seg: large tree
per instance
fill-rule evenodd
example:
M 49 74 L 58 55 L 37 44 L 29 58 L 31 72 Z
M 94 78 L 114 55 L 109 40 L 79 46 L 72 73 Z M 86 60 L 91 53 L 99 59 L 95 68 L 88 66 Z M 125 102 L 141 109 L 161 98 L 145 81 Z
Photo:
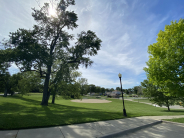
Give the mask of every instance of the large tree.
M 157 42 L 152 44 L 153 45 L 148 46 L 149 60 L 147 63 L 147 67 L 143 69 L 146 71 L 149 81 L 153 83 L 155 85 L 159 85 L 160 87 L 160 91 L 164 92 L 164 95 L 171 96 L 183 97 L 184 95 L 184 84 L 183 86 L 184 80 L 184 38 L 184 20 L 180 19 L 177 23 L 172 21 L 170 25 L 166 25 L 164 31 L 160 31 L 157 36 Z
M 43 93 L 43 97 L 42 100 L 41 105 L 48 105 L 48 98 L 50 94 L 49 89 L 50 77 L 52 73 L 58 73 L 59 69 L 68 64 L 72 66 L 77 69 L 80 64 L 81 64 L 87 67 L 93 63 L 88 56 L 92 56 L 96 55 L 98 50 L 100 50 L 101 40 L 97 37 L 95 33 L 89 30 L 87 32 L 83 31 L 77 35 L 77 41 L 74 45 L 70 45 L 69 41 L 74 39 L 74 36 L 66 32 L 67 28 L 72 30 L 78 26 L 76 23 L 77 19 L 77 15 L 72 11 L 67 11 L 68 6 L 76 4 L 74 0 L 60 0 L 55 8 L 56 14 L 53 16 L 49 14 L 49 9 L 51 8 L 51 4 L 45 3 L 43 7 L 38 10 L 34 8 L 32 15 L 37 24 L 33 26 L 33 30 L 22 29 L 18 29 L 16 32 L 10 33 L 10 39 L 4 43 L 6 50 L 13 51 L 8 54 L 10 62 L 15 62 L 21 71 L 35 71 L 39 73 L 41 77 L 45 78 Z M 53 68 L 54 62 L 58 63 L 58 69 Z

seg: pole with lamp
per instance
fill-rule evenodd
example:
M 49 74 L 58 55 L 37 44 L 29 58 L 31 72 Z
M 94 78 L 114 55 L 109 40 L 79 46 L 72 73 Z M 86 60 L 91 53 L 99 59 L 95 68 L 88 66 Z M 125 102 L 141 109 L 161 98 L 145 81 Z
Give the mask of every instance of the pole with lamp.
M 120 83 L 122 95 L 123 108 L 123 115 L 126 117 L 127 116 L 125 107 L 124 103 L 124 99 L 122 90 L 122 86 L 121 79 L 122 76 L 119 72 L 118 76 L 120 79 Z

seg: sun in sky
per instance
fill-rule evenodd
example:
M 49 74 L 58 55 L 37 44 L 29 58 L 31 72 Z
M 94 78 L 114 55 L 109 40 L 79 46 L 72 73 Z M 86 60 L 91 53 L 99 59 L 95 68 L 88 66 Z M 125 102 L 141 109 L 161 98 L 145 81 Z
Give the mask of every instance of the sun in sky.
M 49 9 L 49 14 L 50 16 L 54 16 L 55 17 L 56 16 L 56 12 L 55 7 L 54 9 L 51 5 Z

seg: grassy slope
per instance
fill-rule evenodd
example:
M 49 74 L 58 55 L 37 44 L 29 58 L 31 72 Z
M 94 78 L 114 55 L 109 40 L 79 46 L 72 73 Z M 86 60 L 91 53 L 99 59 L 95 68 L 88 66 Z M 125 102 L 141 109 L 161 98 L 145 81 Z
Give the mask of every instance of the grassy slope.
M 163 120 L 170 121 L 180 123 L 184 123 L 184 118 L 176 118 L 174 119 L 165 119 Z
M 56 98 L 56 104 L 49 104 L 49 106 L 40 106 L 42 95 L 40 94 L 32 94 L 29 96 L 24 96 L 22 97 L 17 95 L 13 97 L 9 96 L 10 97 L 0 97 L 0 129 L 12 129 L 25 128 L 42 127 L 60 125 L 72 124 L 88 122 L 95 121 L 116 119 L 123 118 L 122 113 L 122 101 L 117 99 L 108 99 L 112 101 L 111 103 L 74 103 L 69 100 L 64 100 L 60 98 Z M 171 115 L 184 115 L 184 110 L 174 110 L 174 109 L 169 112 L 164 108 L 160 108 L 140 103 L 128 101 L 125 101 L 125 105 L 128 117 L 142 116 Z

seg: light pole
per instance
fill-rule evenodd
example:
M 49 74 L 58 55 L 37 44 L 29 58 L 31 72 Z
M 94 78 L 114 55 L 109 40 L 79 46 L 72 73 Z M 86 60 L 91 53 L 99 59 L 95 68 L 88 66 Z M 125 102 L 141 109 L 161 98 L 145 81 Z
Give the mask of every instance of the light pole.
M 91 85 L 90 87 L 90 96 L 91 94 Z
M 123 115 L 126 117 L 127 116 L 125 107 L 124 103 L 124 99 L 122 90 L 122 86 L 121 79 L 122 76 L 119 72 L 118 76 L 120 79 L 120 83 L 122 95 L 123 108 Z

